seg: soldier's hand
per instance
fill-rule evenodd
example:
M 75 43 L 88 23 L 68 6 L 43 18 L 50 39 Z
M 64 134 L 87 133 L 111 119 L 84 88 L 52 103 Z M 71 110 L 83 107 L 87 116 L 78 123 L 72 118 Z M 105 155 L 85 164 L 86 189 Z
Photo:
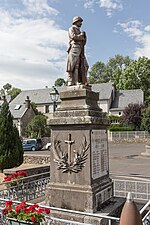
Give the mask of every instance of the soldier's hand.
M 81 32 L 80 36 L 81 40 L 85 40 L 85 32 Z

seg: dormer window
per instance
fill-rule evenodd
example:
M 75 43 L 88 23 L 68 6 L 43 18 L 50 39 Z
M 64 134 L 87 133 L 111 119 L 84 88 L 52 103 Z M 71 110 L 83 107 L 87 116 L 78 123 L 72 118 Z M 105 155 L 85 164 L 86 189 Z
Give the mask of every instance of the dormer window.
M 17 104 L 19 105 L 16 105 L 14 109 L 17 110 L 19 110 L 21 107 L 21 105 Z

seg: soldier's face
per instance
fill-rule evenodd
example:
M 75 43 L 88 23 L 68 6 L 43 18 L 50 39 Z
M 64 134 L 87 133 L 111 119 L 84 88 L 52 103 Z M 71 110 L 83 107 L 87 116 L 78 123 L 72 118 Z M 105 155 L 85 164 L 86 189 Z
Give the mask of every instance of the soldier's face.
M 76 26 L 81 27 L 82 26 L 82 22 L 81 21 L 77 21 L 76 24 Z

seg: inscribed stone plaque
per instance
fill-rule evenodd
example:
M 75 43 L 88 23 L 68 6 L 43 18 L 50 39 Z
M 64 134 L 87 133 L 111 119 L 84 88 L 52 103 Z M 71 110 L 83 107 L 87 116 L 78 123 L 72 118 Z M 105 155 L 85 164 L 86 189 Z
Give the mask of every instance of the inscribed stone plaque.
M 111 198 L 113 193 L 112 194 L 112 189 L 109 187 L 106 188 L 102 190 L 96 194 L 96 207 L 99 209 L 103 203 Z
M 92 158 L 92 178 L 95 179 L 105 175 L 108 173 L 108 146 L 107 131 L 105 130 L 92 130 L 91 136 L 91 140 Z

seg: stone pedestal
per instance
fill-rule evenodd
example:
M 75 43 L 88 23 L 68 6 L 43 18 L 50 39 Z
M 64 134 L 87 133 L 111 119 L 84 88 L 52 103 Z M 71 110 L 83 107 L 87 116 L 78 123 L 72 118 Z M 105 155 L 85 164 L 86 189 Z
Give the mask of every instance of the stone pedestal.
M 82 85 L 67 87 L 67 90 L 60 93 L 61 104 L 57 111 L 54 113 L 53 118 L 49 120 L 49 124 L 52 130 L 52 145 L 50 167 L 50 183 L 47 189 L 47 193 L 49 205 L 54 207 L 89 212 L 96 212 L 101 209 L 106 202 L 109 201 L 113 194 L 112 182 L 109 176 L 108 148 L 107 133 L 107 128 L 108 124 L 101 110 L 98 106 L 97 102 L 99 98 L 99 94 L 92 91 L 90 87 L 86 87 Z

